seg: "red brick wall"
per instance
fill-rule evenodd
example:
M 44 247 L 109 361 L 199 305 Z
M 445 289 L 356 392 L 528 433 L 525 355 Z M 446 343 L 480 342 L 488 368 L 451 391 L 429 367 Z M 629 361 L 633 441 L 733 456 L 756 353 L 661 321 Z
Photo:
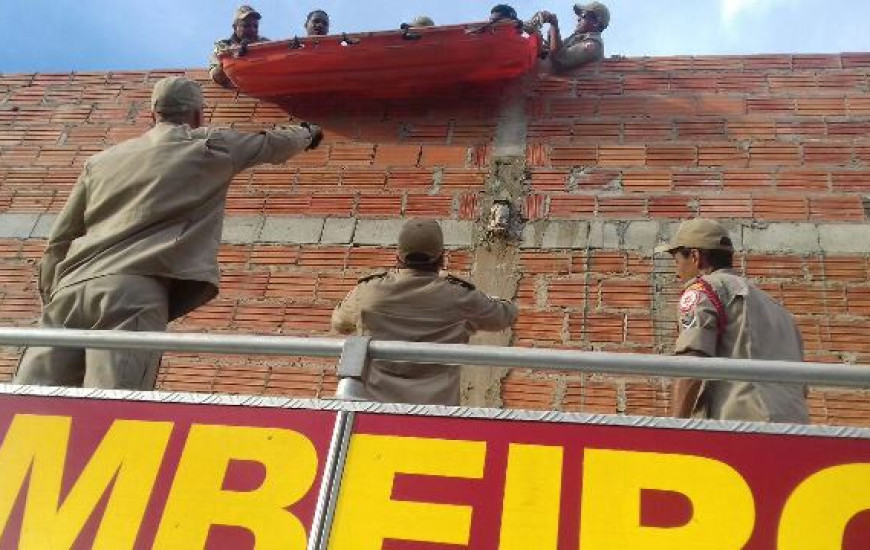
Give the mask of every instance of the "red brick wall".
M 834 56 L 781 56 L 624 59 L 608 61 L 570 77 L 530 76 L 524 87 L 527 122 L 527 190 L 524 209 L 529 224 L 578 219 L 596 222 L 675 221 L 696 215 L 719 217 L 749 227 L 775 228 L 788 223 L 852 228 L 866 225 L 870 206 L 870 53 Z M 500 119 L 498 92 L 424 100 L 286 108 L 296 117 L 324 122 L 328 138 L 323 147 L 279 167 L 261 168 L 239 175 L 231 189 L 227 216 L 301 216 L 391 220 L 414 216 L 473 221 L 480 218 Z M 145 130 L 148 125 L 147 100 L 152 82 L 168 72 L 0 76 L 0 215 L 57 212 L 87 156 Z M 673 305 L 679 289 L 666 262 L 654 262 L 648 251 L 618 246 L 521 249 L 517 269 L 521 276 L 516 298 L 523 310 L 512 337 L 515 345 L 666 354 L 674 336 Z M 172 327 L 176 330 L 302 335 L 326 335 L 330 311 L 360 276 L 392 265 L 389 246 L 226 244 L 222 250 L 222 296 Z M 742 254 L 738 267 L 798 314 L 811 361 L 870 363 L 870 245 L 853 244 L 847 253 L 800 249 Z M 167 355 L 159 381 L 161 389 L 326 396 L 335 388 L 332 362 L 327 361 Z M 512 371 L 502 384 L 504 406 L 578 411 L 665 414 L 669 392 L 668 381 Z M 0 243 L 0 324 L 24 326 L 34 325 L 39 309 L 33 274 L 44 240 L 8 238 Z M 289 119 L 286 110 L 207 85 L 210 122 L 254 131 Z M 870 399 L 863 392 L 813 390 L 811 411 L 818 422 L 870 425 Z M 448 267 L 460 276 L 471 276 L 476 257 L 471 246 L 451 251 Z M 9 379 L 19 350 L 6 349 L 0 357 L 0 378 Z M 186 73 L 202 81 L 201 70 Z

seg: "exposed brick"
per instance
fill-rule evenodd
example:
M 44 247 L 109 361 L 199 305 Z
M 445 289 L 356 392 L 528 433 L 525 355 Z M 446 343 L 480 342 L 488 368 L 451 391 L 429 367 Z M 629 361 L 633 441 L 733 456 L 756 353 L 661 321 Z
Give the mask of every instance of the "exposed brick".
M 567 274 L 570 270 L 570 256 L 563 254 L 556 254 L 544 252 L 523 252 L 520 257 L 520 266 L 526 272 L 538 274 L 544 273 L 555 274 Z
M 442 185 L 446 188 L 478 188 L 483 186 L 486 176 L 485 172 L 479 170 L 445 169 L 442 175 Z
M 405 211 L 404 212 L 407 217 L 450 218 L 453 205 L 453 198 L 449 196 L 440 196 L 409 194 L 406 199 Z
M 726 121 L 727 133 L 731 138 L 741 140 L 749 139 L 758 140 L 772 140 L 776 138 L 777 134 L 777 122 L 766 119 L 738 118 L 740 119 L 730 119 Z
M 502 381 L 502 399 L 506 407 L 533 410 L 537 409 L 547 410 L 552 409 L 555 391 L 555 380 L 542 378 L 533 374 L 526 375 L 514 370 Z
M 624 189 L 629 192 L 668 192 L 672 187 L 672 182 L 673 176 L 671 172 L 662 172 L 645 171 L 641 172 L 628 172 L 623 175 L 622 180 Z
M 599 148 L 598 157 L 598 164 L 601 166 L 641 166 L 645 164 L 646 156 L 646 151 L 644 147 L 634 146 L 603 145 Z
M 772 165 L 791 165 L 800 164 L 800 148 L 794 145 L 784 144 L 767 144 L 762 143 L 752 145 L 749 150 L 750 156 L 749 162 L 751 166 Z
M 421 149 L 420 145 L 391 144 L 378 144 L 375 152 L 374 161 L 374 165 L 379 166 L 416 166 L 420 157 Z
M 736 195 L 734 196 L 712 197 L 701 197 L 700 202 L 699 215 L 703 217 L 722 218 L 752 218 L 752 206 L 750 197 Z
M 577 216 L 586 216 L 590 217 L 595 215 L 596 199 L 592 196 L 578 196 L 560 195 L 551 197 L 550 208 L 550 216 L 554 218 L 571 218 Z
M 612 279 L 601 282 L 600 289 L 600 306 L 606 308 L 648 310 L 651 304 L 651 289 L 648 281 L 640 281 Z
M 531 172 L 531 182 L 532 188 L 538 191 L 567 191 L 567 182 L 570 172 L 562 170 L 536 169 Z
M 597 163 L 598 159 L 598 152 L 596 147 L 578 146 L 569 146 L 553 146 L 549 155 L 550 161 L 553 166 L 572 166 L 593 165 Z
M 699 145 L 698 150 L 698 166 L 704 166 L 746 167 L 749 161 L 749 155 L 747 151 L 738 145 L 722 144 Z
M 545 347 L 559 346 L 563 344 L 563 326 L 565 314 L 560 312 L 536 312 L 524 310 L 520 314 L 514 326 L 515 337 L 518 344 L 527 343 Z
M 647 208 L 647 199 L 644 197 L 612 197 L 598 196 L 596 211 L 597 215 L 602 217 L 625 218 L 644 218 Z
M 626 143 L 632 143 L 637 142 L 646 143 L 652 141 L 664 141 L 674 139 L 674 128 L 673 124 L 668 122 L 632 121 L 626 121 L 624 124 L 624 139 Z
M 824 192 L 830 190 L 830 178 L 828 172 L 818 171 L 789 170 L 780 172 L 776 176 L 776 188 L 781 191 L 798 192 Z
M 650 217 L 655 218 L 665 218 L 686 219 L 691 218 L 697 215 L 697 209 L 694 205 L 694 201 L 690 197 L 682 196 L 657 196 L 649 198 L 648 209 Z
M 691 166 L 697 164 L 697 152 L 695 147 L 689 146 L 657 146 L 651 145 L 647 147 L 646 156 L 646 164 L 652 166 Z
M 845 171 L 843 172 L 836 172 L 831 175 L 833 190 L 840 192 L 844 192 L 848 191 L 857 192 L 866 192 L 870 191 L 870 171 Z
M 573 278 L 569 279 L 559 279 L 550 281 L 547 287 L 547 301 L 550 306 L 566 308 L 574 310 L 582 310 L 586 304 L 586 298 L 589 291 L 589 282 L 584 278 Z
M 810 211 L 810 219 L 816 220 L 833 221 L 855 221 L 860 222 L 865 220 L 865 214 L 863 201 L 860 196 L 844 196 L 842 197 L 812 197 L 809 199 Z
M 753 210 L 755 218 L 765 220 L 800 221 L 808 219 L 808 202 L 804 197 L 800 197 L 760 196 L 753 199 Z
M 843 166 L 851 163 L 853 150 L 851 144 L 840 144 L 832 143 L 822 144 L 808 143 L 804 145 L 804 164 L 819 164 Z
M 422 149 L 422 155 L 420 161 L 421 166 L 444 166 L 461 167 L 465 166 L 469 148 L 460 146 L 447 146 L 425 145 Z
M 725 189 L 729 191 L 763 191 L 768 190 L 772 191 L 774 186 L 774 173 L 768 171 L 758 170 L 728 170 L 722 174 L 722 182 Z

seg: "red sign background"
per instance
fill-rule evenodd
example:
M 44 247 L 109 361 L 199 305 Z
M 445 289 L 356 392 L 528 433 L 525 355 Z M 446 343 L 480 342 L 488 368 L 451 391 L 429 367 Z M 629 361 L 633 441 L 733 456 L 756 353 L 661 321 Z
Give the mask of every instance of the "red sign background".
M 752 490 L 756 509 L 755 529 L 746 549 L 775 550 L 778 523 L 786 500 L 800 483 L 813 474 L 830 467 L 853 463 L 870 463 L 870 440 L 805 436 L 792 436 L 537 422 L 437 418 L 363 414 L 356 417 L 354 436 L 361 434 L 486 442 L 486 460 L 482 480 L 399 474 L 395 479 L 391 500 L 472 506 L 473 512 L 468 548 L 479 550 L 498 550 L 509 445 L 522 444 L 560 447 L 564 448 L 558 550 L 575 550 L 580 547 L 581 499 L 584 453 L 589 449 L 607 449 L 706 457 L 727 464 L 741 474 Z M 646 526 L 667 528 L 684 525 L 692 515 L 692 505 L 683 495 L 661 491 L 651 491 L 642 495 L 641 523 Z M 856 516 L 847 527 L 843 549 L 854 550 L 870 549 L 870 513 L 865 512 Z M 386 540 L 384 550 L 427 550 L 460 548 L 464 546 L 393 540 Z
M 47 398 L 0 395 L 0 437 L 5 436 L 15 415 L 28 415 L 73 417 L 61 495 L 62 502 L 115 420 L 168 421 L 174 425 L 136 544 L 136 548 L 151 548 L 161 519 L 178 465 L 192 425 L 276 428 L 299 432 L 310 440 L 318 454 L 317 476 L 308 493 L 288 510 L 302 521 L 309 533 L 336 414 L 331 412 L 238 406 L 175 404 L 66 398 Z M 224 480 L 223 490 L 248 491 L 256 489 L 263 481 L 265 474 L 263 466 L 253 461 L 231 461 Z M 209 532 L 207 548 L 253 548 L 254 538 L 248 530 L 237 527 L 213 526 Z M 25 506 L 26 481 L 0 540 L 0 548 L 16 548 Z M 108 500 L 105 494 L 76 541 L 75 548 L 91 548 Z

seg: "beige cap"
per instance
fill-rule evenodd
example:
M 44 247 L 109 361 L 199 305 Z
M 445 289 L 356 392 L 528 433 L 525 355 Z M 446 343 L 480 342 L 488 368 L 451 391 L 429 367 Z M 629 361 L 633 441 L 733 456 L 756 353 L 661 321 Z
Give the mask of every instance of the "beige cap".
M 714 219 L 697 218 L 681 223 L 674 237 L 670 243 L 658 246 L 655 250 L 657 253 L 670 252 L 680 248 L 685 248 L 705 250 L 724 250 L 733 252 L 734 248 L 727 229 Z
M 241 21 L 249 16 L 252 16 L 259 20 L 262 18 L 261 14 L 249 5 L 241 5 L 236 11 L 234 21 L 235 22 Z
M 574 5 L 574 11 L 578 16 L 582 12 L 594 12 L 603 30 L 609 26 L 610 18 L 610 13 L 608 8 L 601 2 L 595 1 L 587 4 L 582 4 L 578 3 Z
M 186 78 L 174 76 L 161 79 L 154 86 L 151 99 L 152 111 L 164 114 L 171 114 L 198 111 L 204 107 L 203 95 L 199 84 Z
M 403 262 L 414 263 L 430 263 L 435 261 L 443 254 L 444 248 L 443 234 L 440 225 L 434 220 L 409 220 L 403 225 L 398 238 L 398 256 Z

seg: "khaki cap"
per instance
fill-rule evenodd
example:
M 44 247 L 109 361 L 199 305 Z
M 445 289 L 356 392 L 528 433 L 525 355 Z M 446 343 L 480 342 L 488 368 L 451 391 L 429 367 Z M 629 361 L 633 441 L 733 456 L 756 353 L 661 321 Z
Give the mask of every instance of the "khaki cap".
M 410 25 L 418 27 L 435 26 L 434 20 L 428 16 L 417 16 L 411 21 Z
M 398 256 L 403 262 L 420 263 L 430 263 L 435 261 L 443 254 L 444 248 L 443 234 L 440 225 L 434 220 L 409 220 L 403 225 L 398 238 Z
M 697 218 L 681 223 L 672 241 L 666 244 L 656 247 L 656 253 L 671 252 L 680 248 L 707 250 L 716 250 L 735 251 L 727 229 L 714 219 Z
M 603 30 L 609 26 L 610 18 L 610 13 L 608 8 L 601 2 L 596 1 L 586 4 L 576 3 L 573 8 L 576 15 L 580 15 L 581 12 L 594 12 Z
M 203 95 L 199 84 L 186 78 L 177 76 L 160 79 L 155 85 L 152 92 L 151 103 L 153 111 L 164 114 L 172 114 L 197 111 L 203 108 Z
M 249 5 L 241 5 L 236 11 L 235 15 L 234 22 L 237 22 L 243 20 L 249 16 L 252 16 L 259 20 L 262 18 L 261 14 Z

